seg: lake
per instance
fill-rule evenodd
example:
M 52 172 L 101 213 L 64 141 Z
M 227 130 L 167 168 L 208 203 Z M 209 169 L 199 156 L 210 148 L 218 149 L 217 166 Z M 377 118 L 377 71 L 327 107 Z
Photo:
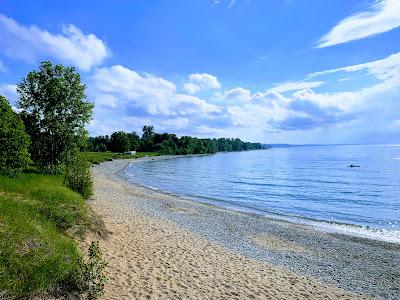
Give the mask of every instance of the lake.
M 268 216 L 312 225 L 323 229 L 371 237 L 391 241 L 400 242 L 400 145 L 336 145 L 334 146 L 303 146 L 275 148 L 264 150 L 241 152 L 218 153 L 213 155 L 178 157 L 179 158 L 137 161 L 127 169 L 125 175 L 128 180 L 158 190 L 233 209 L 251 212 Z M 351 163 L 360 167 L 350 168 Z

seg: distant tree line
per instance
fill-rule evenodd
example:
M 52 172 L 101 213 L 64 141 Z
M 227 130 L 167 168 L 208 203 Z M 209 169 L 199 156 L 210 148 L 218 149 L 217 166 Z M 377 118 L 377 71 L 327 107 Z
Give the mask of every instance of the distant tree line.
M 121 131 L 115 132 L 110 136 L 106 135 L 89 138 L 89 145 L 88 150 L 96 152 L 109 151 L 122 153 L 133 150 L 144 152 L 158 152 L 162 154 L 175 155 L 200 154 L 234 151 L 241 151 L 262 149 L 266 147 L 259 143 L 244 142 L 238 138 L 234 139 L 230 138 L 203 138 L 203 139 L 187 136 L 183 136 L 179 138 L 174 134 L 166 133 L 155 133 L 153 126 L 144 126 L 141 138 L 136 132 L 128 133 Z

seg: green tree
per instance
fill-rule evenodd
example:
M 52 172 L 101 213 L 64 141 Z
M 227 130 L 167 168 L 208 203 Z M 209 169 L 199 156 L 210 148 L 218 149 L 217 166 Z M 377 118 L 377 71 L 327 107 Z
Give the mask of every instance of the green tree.
M 155 135 L 153 126 L 144 126 L 143 128 L 143 132 L 141 140 L 142 140 L 142 149 L 140 150 L 147 151 L 151 151 L 153 150 L 154 142 L 154 137 Z
M 123 153 L 130 150 L 130 140 L 128 134 L 122 131 L 117 131 L 119 132 L 114 132 L 111 136 L 111 151 L 116 152 Z
M 9 176 L 16 176 L 22 169 L 26 167 L 30 161 L 28 150 L 29 142 L 29 137 L 25 131 L 24 124 L 18 115 L 12 111 L 11 107 L 6 99 L 2 96 L 0 96 L 0 173 Z
M 137 150 L 139 148 L 140 144 L 140 138 L 136 132 L 131 132 L 133 133 L 127 133 L 128 139 L 129 137 L 130 146 L 129 150 Z
M 52 65 L 51 62 L 46 61 L 41 63 L 38 71 L 34 70 L 30 72 L 19 84 L 17 90 L 19 94 L 18 107 L 23 110 L 21 114 L 23 118 L 27 132 L 31 137 L 32 142 L 30 150 L 34 163 L 43 171 L 48 171 L 53 172 L 58 170 L 68 156 L 76 149 L 80 149 L 85 146 L 87 138 L 87 134 L 85 126 L 90 120 L 92 115 L 93 104 L 85 101 L 86 97 L 85 92 L 86 87 L 81 83 L 80 76 L 76 71 L 74 67 L 66 67 L 62 65 Z

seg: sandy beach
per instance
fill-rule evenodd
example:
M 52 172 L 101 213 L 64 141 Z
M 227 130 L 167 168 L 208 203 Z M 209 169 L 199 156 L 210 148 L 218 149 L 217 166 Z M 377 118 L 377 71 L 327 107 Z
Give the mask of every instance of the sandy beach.
M 97 213 L 103 217 L 106 227 L 110 232 L 107 238 L 99 241 L 108 265 L 106 270 L 108 279 L 103 299 L 373 299 L 397 299 L 400 292 L 400 246 L 398 245 L 317 231 L 310 227 L 266 218 L 258 215 L 233 211 L 158 192 L 127 182 L 121 175 L 130 161 L 116 160 L 93 167 L 95 196 L 89 203 Z M 82 244 L 85 249 L 94 237 L 88 237 Z

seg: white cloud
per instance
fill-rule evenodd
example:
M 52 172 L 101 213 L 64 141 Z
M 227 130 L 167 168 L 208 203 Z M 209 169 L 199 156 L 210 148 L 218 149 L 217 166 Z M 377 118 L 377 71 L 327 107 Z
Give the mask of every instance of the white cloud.
M 233 124 L 237 126 L 250 127 L 266 130 L 271 128 L 271 123 L 281 121 L 288 117 L 292 114 L 288 106 L 290 100 L 279 94 L 267 92 L 263 93 L 258 92 L 251 95 L 250 100 L 240 105 L 229 106 L 227 110 L 232 120 Z
M 170 104 L 169 99 L 175 94 L 176 88 L 175 84 L 162 78 L 149 75 L 144 75 L 142 76 L 133 70 L 131 70 L 120 65 L 116 65 L 108 68 L 100 68 L 95 71 L 92 77 L 92 82 L 99 95 L 106 94 L 113 95 L 121 101 L 129 102 L 133 105 L 139 106 L 145 109 L 151 114 L 156 114 L 160 113 L 167 114 L 171 114 Z
M 95 90 L 91 92 L 96 102 L 100 101 L 102 104 L 111 102 L 113 106 L 121 105 L 135 107 L 139 107 L 147 113 L 151 115 L 161 115 L 172 116 L 216 112 L 220 111 L 217 107 L 197 97 L 190 95 L 176 93 L 176 88 L 175 84 L 165 79 L 148 74 L 144 75 L 139 74 L 135 71 L 119 65 L 106 68 L 102 68 L 96 69 L 94 74 L 91 79 Z M 109 100 L 112 99 L 118 99 L 118 104 Z
M 400 26 L 400 0 L 377 0 L 367 9 L 352 15 L 342 20 L 327 34 L 322 37 L 319 41 L 318 48 L 322 48 L 344 43 L 365 38 L 386 32 L 396 28 Z
M 310 102 L 322 108 L 334 108 L 339 109 L 343 111 L 349 111 L 357 105 L 361 99 L 360 94 L 356 92 L 348 92 L 326 93 L 316 93 L 310 89 L 305 89 L 296 92 L 292 95 L 292 99 L 299 100 L 305 100 Z
M 315 88 L 320 86 L 324 84 L 324 82 L 322 81 L 316 81 L 310 82 L 304 81 L 292 82 L 288 81 L 290 82 L 279 83 L 274 87 L 268 90 L 268 91 L 282 93 L 290 91 L 294 91 L 304 89 L 311 88 Z
M 183 85 L 183 89 L 188 93 L 190 94 L 194 94 L 198 93 L 201 89 L 198 85 L 191 83 L 187 83 Z
M 103 41 L 98 38 L 93 34 L 85 34 L 77 27 L 73 25 L 68 25 L 64 26 L 61 33 L 54 34 L 49 32 L 34 25 L 27 27 L 0 13 L 0 48 L 5 55 L 14 59 L 20 59 L 30 63 L 34 63 L 39 59 L 50 57 L 58 59 L 62 62 L 72 64 L 83 70 L 88 71 L 94 66 L 101 64 L 107 58 L 112 54 Z
M 230 0 L 228 6 L 229 8 L 234 6 L 236 2 L 236 0 Z
M 17 87 L 16 85 L 12 84 L 3 84 L 1 85 L 0 86 L 0 95 L 4 96 L 8 100 L 12 103 L 15 103 L 18 98 Z
M 205 90 L 208 89 L 220 89 L 221 85 L 216 76 L 210 74 L 204 73 L 197 73 L 189 75 L 189 81 L 193 84 L 194 84 Z
M 328 70 L 317 72 L 312 73 L 307 76 L 310 77 L 315 77 L 323 75 L 330 74 L 338 72 L 355 72 L 365 70 L 370 74 L 374 76 L 380 80 L 386 80 L 398 75 L 400 72 L 400 52 L 391 55 L 383 59 L 378 60 L 365 63 L 349 66 Z
M 106 107 L 116 108 L 118 104 L 118 101 L 116 97 L 112 95 L 108 94 L 99 94 L 95 99 L 95 104 L 98 105 Z
M 111 128 L 121 130 L 133 130 L 145 124 L 151 124 L 161 131 L 167 130 L 179 134 L 210 135 L 226 135 L 233 136 L 237 133 L 257 135 L 259 134 L 296 131 L 300 133 L 330 130 L 358 122 L 363 118 L 367 119 L 379 112 L 389 111 L 399 94 L 400 80 L 400 54 L 396 53 L 381 60 L 314 73 L 307 76 L 303 81 L 282 83 L 264 92 L 253 92 L 242 87 L 237 87 L 223 91 L 216 90 L 204 100 L 191 94 L 197 89 L 185 89 L 186 93 L 178 93 L 175 84 L 163 78 L 147 74 L 142 74 L 122 66 L 95 69 L 90 86 L 94 88 L 90 95 L 99 106 L 96 106 L 96 120 L 101 120 L 96 127 L 104 131 L 112 132 Z M 341 72 L 356 72 L 364 71 L 379 81 L 354 91 L 344 91 L 316 92 L 313 88 L 330 84 L 329 78 L 323 81 L 311 81 L 310 78 Z M 202 88 L 206 85 L 199 79 L 205 76 L 192 76 L 189 83 Z M 389 122 L 399 119 L 390 117 Z M 357 73 L 350 77 L 356 78 Z M 337 83 L 336 77 L 333 83 Z
M 228 90 L 225 91 L 221 98 L 227 104 L 229 104 L 233 102 L 246 102 L 250 101 L 252 96 L 250 90 L 245 89 L 241 87 L 237 87 L 232 89 Z
M 171 99 L 171 106 L 175 108 L 175 112 L 176 112 L 180 115 L 187 115 L 199 113 L 206 113 L 219 112 L 220 110 L 216 105 L 210 104 L 204 100 L 194 96 L 182 94 L 175 94 Z

